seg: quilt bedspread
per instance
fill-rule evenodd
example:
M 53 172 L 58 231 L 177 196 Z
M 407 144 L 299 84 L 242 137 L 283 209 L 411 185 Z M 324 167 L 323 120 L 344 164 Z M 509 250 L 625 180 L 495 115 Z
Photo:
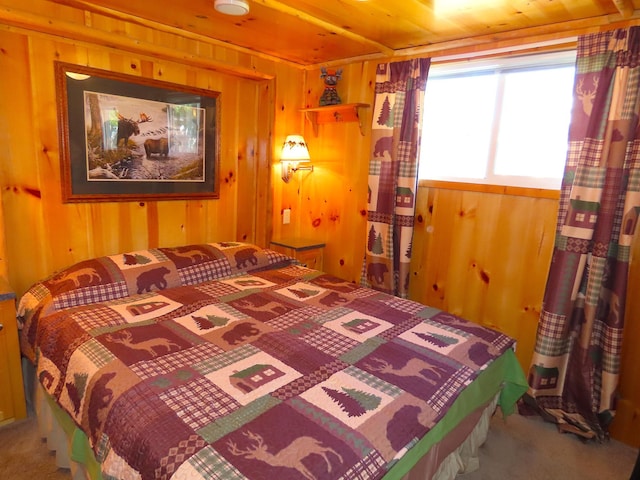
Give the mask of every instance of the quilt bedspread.
M 462 390 L 497 357 L 514 345 L 511 338 L 436 309 L 365 288 L 295 264 L 225 276 L 221 279 L 140 292 L 106 301 L 53 310 L 25 326 L 27 347 L 35 353 L 38 377 L 44 388 L 86 433 L 106 478 L 239 479 L 263 480 L 284 479 L 378 479 L 441 419 Z

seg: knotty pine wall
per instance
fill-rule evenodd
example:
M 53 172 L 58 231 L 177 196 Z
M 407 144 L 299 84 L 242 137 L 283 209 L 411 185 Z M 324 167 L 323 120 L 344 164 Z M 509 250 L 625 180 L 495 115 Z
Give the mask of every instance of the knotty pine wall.
M 461 184 L 452 189 L 446 186 L 441 188 L 422 186 L 418 192 L 410 290 L 412 298 L 507 333 L 518 340 L 516 353 L 523 367 L 527 369 L 533 350 L 537 323 L 555 236 L 555 224 L 558 201 L 554 199 L 523 196 L 529 191 L 523 190 L 517 195 L 465 190 Z
M 291 133 L 303 133 L 308 145 L 314 168 L 313 172 L 303 171 L 297 172 L 288 183 L 282 182 L 278 165 L 273 172 L 274 188 L 273 236 L 283 238 L 294 236 L 325 242 L 324 270 L 351 281 L 359 281 L 361 267 L 364 256 L 364 236 L 367 218 L 368 163 L 370 138 L 371 108 L 362 108 L 360 112 L 363 125 L 363 132 L 357 122 L 319 124 L 316 135 L 311 124 L 301 112 L 300 131 Z M 340 94 L 343 103 L 360 103 L 371 104 L 374 95 L 376 62 L 364 62 L 343 66 Z M 304 100 L 300 107 L 317 107 L 323 90 L 323 81 L 318 70 L 311 70 L 306 73 Z M 287 225 L 282 224 L 282 210 L 290 207 L 293 221 Z
M 298 129 L 304 71 L 284 62 L 277 62 L 145 27 L 35 0 L 31 2 L 16 2 L 16 9 L 0 11 L 0 70 L 4 72 L 0 81 L 0 175 L 4 232 L 1 241 L 0 268 L 19 296 L 34 282 L 60 269 L 87 258 L 152 247 L 224 240 L 243 240 L 266 246 L 271 235 L 271 208 L 273 196 L 270 181 L 274 137 L 283 139 L 288 131 Z M 216 200 L 186 200 L 65 204 L 61 203 L 60 164 L 54 70 L 56 60 L 221 92 L 220 161 L 220 198 Z M 131 41 L 130 37 L 149 41 Z

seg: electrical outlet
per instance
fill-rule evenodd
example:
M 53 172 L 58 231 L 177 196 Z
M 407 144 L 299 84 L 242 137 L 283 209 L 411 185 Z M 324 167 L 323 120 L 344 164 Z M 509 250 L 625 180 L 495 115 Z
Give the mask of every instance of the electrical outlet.
M 283 224 L 289 224 L 291 220 L 291 209 L 284 209 L 283 212 Z

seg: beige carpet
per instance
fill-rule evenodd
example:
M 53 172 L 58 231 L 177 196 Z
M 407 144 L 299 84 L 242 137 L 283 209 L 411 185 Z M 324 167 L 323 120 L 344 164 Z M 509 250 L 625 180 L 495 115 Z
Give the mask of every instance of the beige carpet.
M 69 480 L 71 476 L 68 470 L 57 468 L 55 461 L 55 454 L 49 451 L 39 435 L 35 417 L 30 417 L 25 420 L 18 421 L 0 428 L 0 479 L 5 480 Z
M 586 443 L 571 435 L 558 433 L 554 425 L 544 422 L 537 417 L 510 416 L 505 423 L 499 413 L 493 417 L 490 432 L 486 442 L 480 450 L 480 470 L 459 476 L 461 480 L 628 480 L 636 458 L 638 450 L 616 441 L 601 443 Z M 69 480 L 71 476 L 68 470 L 56 468 L 54 454 L 49 452 L 45 444 L 39 437 L 35 418 L 30 418 L 0 428 L 0 480 Z
M 558 433 L 556 425 L 543 421 L 539 416 L 528 417 L 515 414 L 504 420 L 499 412 L 492 419 L 489 434 L 486 442 L 480 449 L 480 470 L 459 477 L 463 480 L 495 480 L 499 479 L 520 480 L 629 480 L 639 450 L 614 440 L 601 443 L 593 441 L 586 443 L 575 435 Z

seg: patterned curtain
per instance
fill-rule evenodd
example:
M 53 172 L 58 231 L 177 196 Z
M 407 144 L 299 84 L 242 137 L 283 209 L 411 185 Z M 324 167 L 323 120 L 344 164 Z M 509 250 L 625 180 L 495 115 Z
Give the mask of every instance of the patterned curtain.
M 539 322 L 535 349 L 529 373 L 529 400 L 545 416 L 558 423 L 560 428 L 590 438 L 604 439 L 615 411 L 616 391 L 618 384 L 630 250 L 640 211 L 640 134 L 638 120 L 640 113 L 640 26 L 579 37 L 574 88 L 574 102 L 569 138 L 569 149 L 561 193 L 554 251 Z
M 376 75 L 375 97 L 371 131 L 372 141 L 369 176 L 367 236 L 361 283 L 372 288 L 405 298 L 408 292 L 409 268 L 414 219 L 418 161 L 421 131 L 421 108 L 431 59 L 423 58 L 378 65 Z

